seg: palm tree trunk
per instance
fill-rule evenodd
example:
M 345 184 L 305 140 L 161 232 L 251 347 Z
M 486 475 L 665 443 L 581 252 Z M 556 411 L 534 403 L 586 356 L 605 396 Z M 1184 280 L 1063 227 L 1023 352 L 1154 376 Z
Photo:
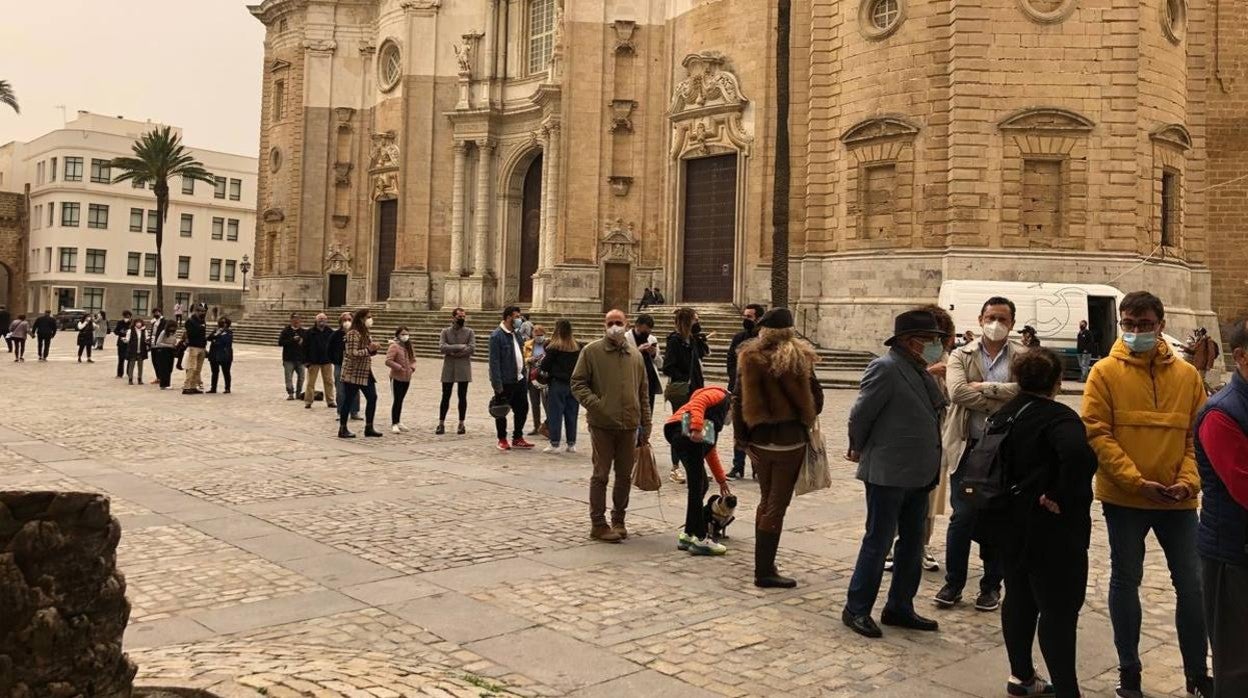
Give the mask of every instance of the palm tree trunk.
M 791 0 L 778 0 L 776 44 L 775 48 L 776 92 L 776 126 L 775 159 L 772 204 L 773 241 L 771 275 L 771 302 L 773 306 L 787 307 L 789 302 L 789 232 L 791 177 L 789 118 L 790 110 L 790 39 L 792 15 Z
M 163 273 L 163 258 L 162 254 L 163 238 L 163 230 L 168 201 L 167 191 L 163 197 L 158 190 L 157 195 L 157 219 L 155 236 L 157 264 L 157 275 L 155 303 L 149 307 L 149 312 L 152 308 L 165 308 L 163 294 L 164 290 Z

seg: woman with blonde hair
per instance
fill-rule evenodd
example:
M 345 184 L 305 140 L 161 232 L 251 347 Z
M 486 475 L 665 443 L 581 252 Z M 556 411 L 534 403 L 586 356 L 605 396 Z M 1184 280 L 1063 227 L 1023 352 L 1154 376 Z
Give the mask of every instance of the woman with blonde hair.
M 775 560 L 785 515 L 804 461 L 811 429 L 823 407 L 823 393 L 813 369 L 818 358 L 813 346 L 796 336 L 792 313 L 786 308 L 772 308 L 759 321 L 759 337 L 743 344 L 738 355 L 738 377 L 733 398 L 734 438 L 738 449 L 747 450 L 756 467 L 760 491 L 760 503 L 756 514 L 755 585 L 764 588 L 791 588 L 797 585 L 795 580 L 781 576 L 777 570 Z
M 544 375 L 548 385 L 547 396 L 547 421 L 549 429 L 549 446 L 544 449 L 543 453 L 560 453 L 561 440 L 566 441 L 566 453 L 576 453 L 577 423 L 580 405 L 571 391 L 570 380 L 579 358 L 581 349 L 574 337 L 571 323 L 563 318 L 556 322 L 553 338 L 545 347 L 545 351 L 538 364 L 540 373 Z

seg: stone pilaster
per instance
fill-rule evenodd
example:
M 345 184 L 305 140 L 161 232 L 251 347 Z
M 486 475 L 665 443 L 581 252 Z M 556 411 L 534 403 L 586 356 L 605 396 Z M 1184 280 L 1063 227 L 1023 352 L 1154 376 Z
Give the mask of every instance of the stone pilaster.
M 465 194 L 466 142 L 459 141 L 454 144 L 454 153 L 452 203 L 450 275 L 454 278 L 464 274 L 463 246 L 465 215 Z
M 491 194 L 492 168 L 495 145 L 487 140 L 478 141 L 477 187 L 474 226 L 474 259 L 473 272 L 474 276 L 492 276 L 492 268 L 488 246 L 491 235 Z

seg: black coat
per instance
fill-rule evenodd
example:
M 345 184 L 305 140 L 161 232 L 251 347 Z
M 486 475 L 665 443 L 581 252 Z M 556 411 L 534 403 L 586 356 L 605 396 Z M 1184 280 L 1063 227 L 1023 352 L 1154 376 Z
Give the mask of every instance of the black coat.
M 565 384 L 569 384 L 580 354 L 579 346 L 576 351 L 570 352 L 547 348 L 541 363 L 541 370 L 549 374 L 551 382 L 559 382 Z
M 346 331 L 339 329 L 335 329 L 331 334 L 328 348 L 330 363 L 341 366 L 343 364 L 345 349 L 345 341 Z
M 88 321 L 82 328 L 78 330 L 77 339 L 78 346 L 94 346 L 95 321 Z
M 304 359 L 307 364 L 314 365 L 331 364 L 331 346 L 335 332 L 327 326 L 320 328 L 314 326 L 306 330 L 304 337 Z
M 41 315 L 33 321 L 32 330 L 37 337 L 44 338 L 52 338 L 57 332 L 57 323 L 55 318 L 49 315 Z
M 207 334 L 204 320 L 196 314 L 193 313 L 186 321 L 184 325 L 185 339 L 187 348 L 197 348 L 206 349 L 207 345 Z
M 709 348 L 704 336 L 695 336 L 688 342 L 680 334 L 673 332 L 667 338 L 661 372 L 674 382 L 689 382 L 690 392 L 705 387 L 700 359 L 709 355 Z
M 282 362 L 305 362 L 305 337 L 307 330 L 302 328 L 297 329 L 288 325 L 280 332 L 278 343 L 282 348 Z
M 1089 445 L 1084 425 L 1077 412 L 1062 403 L 1028 394 L 1022 394 L 1001 408 L 997 415 L 1015 414 L 1025 405 L 1032 404 L 1016 421 L 1001 448 L 1001 456 L 1010 483 L 1023 483 L 1023 490 L 1012 498 L 1006 510 L 999 512 L 981 512 L 976 521 L 976 538 L 1009 547 L 1017 551 L 1069 549 L 1088 550 L 1091 527 L 1090 508 L 1093 500 L 1092 479 L 1098 467 L 1097 457 Z M 1041 494 L 1057 503 L 1062 513 L 1053 514 L 1041 507 L 1039 501 Z
M 1090 329 L 1080 330 L 1077 336 L 1077 349 L 1080 354 L 1089 354 L 1095 356 L 1100 354 L 1099 343 L 1094 332 Z
M 124 318 L 119 320 L 114 327 L 113 333 L 117 338 L 117 347 L 121 348 L 125 346 L 124 338 L 129 330 L 133 320 L 128 320 Z
M 9 327 L 12 322 L 12 316 L 10 312 L 6 310 L 0 310 L 0 334 L 7 334 Z
M 736 334 L 731 341 L 726 358 L 726 364 L 728 379 L 728 390 L 730 393 L 734 391 L 737 377 L 737 353 L 744 342 L 757 337 L 757 333 L 753 331 L 743 331 Z

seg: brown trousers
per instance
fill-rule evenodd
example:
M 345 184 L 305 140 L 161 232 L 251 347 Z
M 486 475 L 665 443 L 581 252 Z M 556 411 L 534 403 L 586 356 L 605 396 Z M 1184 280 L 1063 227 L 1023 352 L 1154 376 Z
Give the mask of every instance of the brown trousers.
M 305 404 L 311 405 L 314 401 L 316 380 L 319 373 L 326 403 L 331 404 L 335 403 L 335 393 L 333 373 L 333 364 L 309 364 L 307 368 L 307 381 L 305 385 Z
M 786 451 L 772 451 L 749 447 L 749 454 L 753 461 L 757 473 L 760 490 L 760 503 L 756 513 L 756 526 L 759 530 L 774 533 L 782 532 L 785 514 L 794 494 L 794 489 L 805 458 L 806 451 L 805 446 Z
M 596 428 L 590 425 L 589 430 L 591 439 L 593 471 L 590 483 L 590 518 L 593 525 L 606 525 L 606 491 L 610 475 L 614 470 L 615 478 L 612 493 L 612 523 L 623 523 L 630 497 L 632 471 L 635 464 L 637 431 L 633 429 L 619 430 Z

